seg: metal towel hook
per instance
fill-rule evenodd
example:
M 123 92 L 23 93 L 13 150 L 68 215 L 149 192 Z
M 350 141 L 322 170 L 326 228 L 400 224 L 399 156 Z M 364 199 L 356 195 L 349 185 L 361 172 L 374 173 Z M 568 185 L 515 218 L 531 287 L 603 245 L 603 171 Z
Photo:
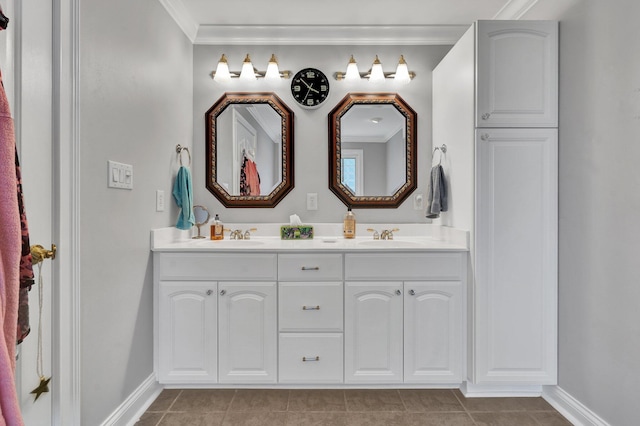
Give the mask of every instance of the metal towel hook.
M 447 148 L 446 144 L 442 144 L 440 147 L 436 147 L 434 148 L 432 156 L 435 156 L 436 151 L 440 151 L 439 161 L 438 164 L 441 164 L 442 162 L 442 156 L 447 153 Z
M 191 156 L 188 147 L 184 147 L 179 144 L 176 147 L 176 151 L 178 155 L 180 162 L 181 167 L 183 165 L 182 156 L 182 151 L 186 151 L 188 155 L 189 161 L 188 166 L 192 165 L 191 164 Z

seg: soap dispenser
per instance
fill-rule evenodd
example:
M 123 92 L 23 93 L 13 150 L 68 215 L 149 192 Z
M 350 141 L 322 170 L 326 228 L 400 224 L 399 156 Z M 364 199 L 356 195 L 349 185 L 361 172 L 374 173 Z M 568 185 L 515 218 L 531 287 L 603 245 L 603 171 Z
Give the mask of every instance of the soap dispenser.
M 211 225 L 211 230 L 210 234 L 211 236 L 211 240 L 222 240 L 224 237 L 224 227 L 222 223 L 219 218 L 219 214 L 216 214 L 214 219 L 214 223 L 215 224 Z
M 343 225 L 343 235 L 345 239 L 354 239 L 356 235 L 356 220 L 355 215 L 352 211 L 351 207 L 348 207 L 348 210 L 344 218 Z

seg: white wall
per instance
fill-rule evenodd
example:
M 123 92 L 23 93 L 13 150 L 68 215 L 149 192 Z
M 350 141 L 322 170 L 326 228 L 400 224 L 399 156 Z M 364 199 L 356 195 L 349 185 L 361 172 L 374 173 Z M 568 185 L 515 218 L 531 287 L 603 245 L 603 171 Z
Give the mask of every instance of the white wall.
M 328 189 L 328 113 L 348 92 L 397 92 L 418 113 L 418 188 L 414 194 L 425 193 L 431 154 L 431 71 L 451 46 L 200 46 L 194 46 L 194 142 L 194 203 L 207 206 L 212 214 L 219 213 L 223 222 L 274 222 L 287 223 L 290 214 L 297 213 L 304 222 L 338 222 L 342 220 L 347 207 Z M 205 134 L 204 113 L 227 91 L 274 91 L 295 113 L 295 188 L 273 209 L 224 208 L 205 186 Z M 236 80 L 224 85 L 214 82 L 211 76 L 222 53 L 226 53 L 231 70 L 239 70 L 245 55 L 250 53 L 253 65 L 264 71 L 271 53 L 276 53 L 281 68 L 295 72 L 305 67 L 317 67 L 330 78 L 330 95 L 324 105 L 317 109 L 309 110 L 300 108 L 290 94 L 291 79 L 269 85 L 262 80 L 255 83 L 244 83 Z M 400 55 L 404 54 L 411 70 L 418 75 L 409 85 L 398 85 L 390 81 L 377 85 L 366 81 L 355 83 L 339 82 L 333 79 L 333 72 L 344 71 L 352 53 L 363 71 L 369 68 L 377 53 L 386 71 L 394 70 Z M 357 219 L 362 222 L 426 222 L 424 211 L 413 210 L 413 197 L 409 197 L 398 209 L 356 209 Z M 306 196 L 307 192 L 318 193 L 318 211 L 306 211 Z
M 81 299 L 82 425 L 98 425 L 109 415 L 153 372 L 152 269 L 149 242 L 149 229 L 173 225 L 178 212 L 171 198 L 172 181 L 177 169 L 175 144 L 190 145 L 192 138 L 192 45 L 157 0 L 82 1 L 80 18 L 81 98 L 80 112 L 81 142 Z M 134 190 L 107 189 L 107 159 L 132 164 L 134 169 Z M 167 210 L 161 213 L 155 211 L 155 189 L 165 190 Z
M 640 4 L 635 0 L 574 0 L 570 6 L 555 15 L 541 8 L 534 8 L 525 19 L 560 19 L 560 42 L 559 237 L 559 386 L 610 424 L 618 426 L 638 425 L 637 395 L 640 372 L 640 263 L 637 258 L 640 251 L 640 132 L 640 58 L 636 46 L 640 45 L 640 31 L 637 20 L 640 15 Z

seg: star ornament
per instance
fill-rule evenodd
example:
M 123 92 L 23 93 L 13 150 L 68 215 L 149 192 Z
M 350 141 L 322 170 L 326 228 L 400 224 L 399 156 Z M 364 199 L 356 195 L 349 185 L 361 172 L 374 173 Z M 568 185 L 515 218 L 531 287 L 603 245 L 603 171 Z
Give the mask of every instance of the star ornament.
M 40 397 L 42 393 L 49 392 L 49 388 L 48 385 L 52 377 L 46 378 L 42 375 L 40 378 L 40 384 L 34 390 L 29 393 L 31 394 L 35 394 L 35 398 L 34 403 Z

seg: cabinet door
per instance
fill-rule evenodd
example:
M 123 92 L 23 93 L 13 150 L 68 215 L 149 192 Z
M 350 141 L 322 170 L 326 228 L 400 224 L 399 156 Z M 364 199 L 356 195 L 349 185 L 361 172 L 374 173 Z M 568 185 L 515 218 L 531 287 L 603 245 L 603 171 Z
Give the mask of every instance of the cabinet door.
M 276 302 L 276 282 L 220 282 L 218 299 L 219 313 L 219 383 L 276 383 L 277 353 Z
M 558 105 L 557 89 L 558 85 L 558 23 L 554 21 L 479 21 L 477 25 L 477 98 L 476 121 L 477 127 L 557 127 Z
M 462 353 L 463 326 L 462 321 L 462 284 L 456 280 L 451 282 L 405 282 L 404 305 L 404 381 L 422 383 L 462 383 L 462 368 L 463 364 Z
M 217 331 L 217 311 L 216 282 L 159 282 L 159 310 L 158 314 L 159 328 L 159 351 L 158 358 L 159 364 L 158 379 L 160 383 L 214 383 L 217 378 L 217 359 L 216 355 Z
M 397 383 L 402 382 L 403 330 L 403 316 L 402 282 L 347 282 L 345 292 L 345 383 Z
M 473 377 L 476 383 L 556 384 L 557 371 L 557 177 L 557 131 L 549 129 L 482 129 L 477 136 L 476 255 L 476 277 L 474 299 L 475 356 Z

